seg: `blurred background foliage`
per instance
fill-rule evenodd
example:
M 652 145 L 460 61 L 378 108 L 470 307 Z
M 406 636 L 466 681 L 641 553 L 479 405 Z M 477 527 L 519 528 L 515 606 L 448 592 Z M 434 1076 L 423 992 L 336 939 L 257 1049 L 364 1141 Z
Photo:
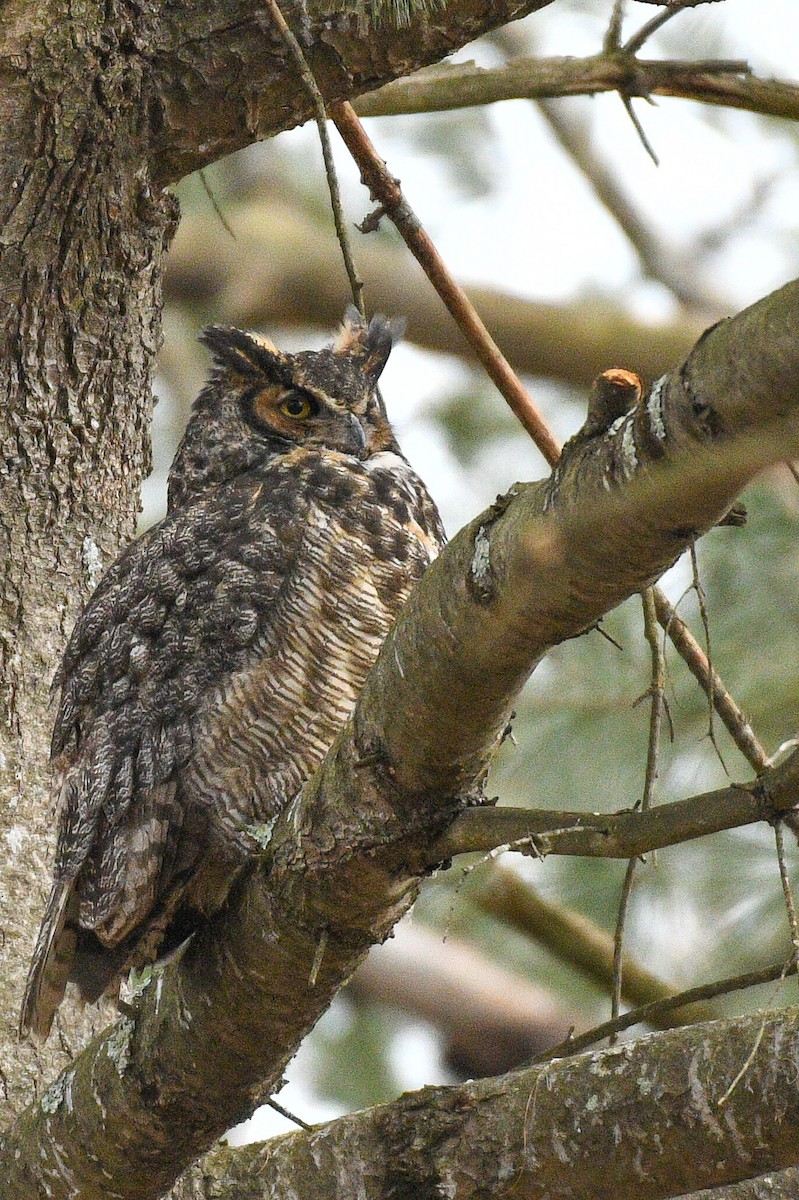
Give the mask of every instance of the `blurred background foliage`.
M 662 162 L 658 170 L 647 157 L 616 96 L 535 104 L 520 100 L 450 113 L 371 120 L 368 129 L 414 207 L 562 439 L 582 423 L 588 385 L 596 371 L 619 364 L 651 377 L 677 362 L 702 328 L 795 276 L 799 265 L 799 160 L 796 128 L 786 122 L 675 100 L 636 107 Z M 281 1099 L 308 1121 L 390 1098 L 405 1088 L 508 1067 L 546 1044 L 609 1015 L 608 990 L 560 954 L 488 914 L 476 901 L 496 865 L 495 859 L 455 865 L 429 881 L 404 930 L 343 993 L 298 1055 Z M 349 300 L 333 230 L 315 131 L 308 126 L 233 156 L 179 186 L 183 220 L 170 261 L 154 438 L 154 473 L 144 490 L 144 525 L 163 512 L 166 470 L 207 364 L 195 338 L 205 322 L 223 321 L 262 329 L 286 350 L 322 343 Z M 355 238 L 367 307 L 408 316 L 408 336 L 384 375 L 384 393 L 403 447 L 437 499 L 451 533 L 517 479 L 544 475 L 542 460 L 490 384 L 466 357 L 461 337 L 392 229 L 384 220 L 378 232 Z M 620 649 L 593 632 L 554 650 L 520 696 L 513 734 L 500 751 L 488 785 L 501 803 L 610 811 L 635 805 L 643 790 L 648 724 L 649 651 L 642 635 L 641 603 L 634 597 L 603 622 Z M 789 956 L 789 934 L 770 829 L 748 828 L 658 853 L 638 870 L 626 931 L 626 949 L 641 965 L 674 987 L 689 986 Z M 796 733 L 799 632 L 796 544 L 799 488 L 784 468 L 750 488 L 746 529 L 715 529 L 701 541 L 698 554 L 710 618 L 713 662 L 770 754 Z M 795 0 L 729 1 L 683 12 L 649 40 L 646 57 L 746 57 L 760 75 L 790 77 L 799 31 Z M 723 764 L 708 735 L 708 702 L 675 652 L 668 648 L 668 696 L 675 736 L 661 745 L 655 800 L 662 803 L 752 776 L 717 717 L 714 726 Z M 512 54 L 594 53 L 601 44 L 611 7 L 607 0 L 556 0 L 549 8 L 459 55 L 491 67 Z M 625 863 L 504 855 L 501 863 L 551 904 L 575 910 L 612 934 Z M 690 569 L 683 561 L 663 581 L 668 595 L 704 641 Z M 340 145 L 336 148 L 348 217 L 360 222 L 371 205 Z M 719 1013 L 778 1003 L 795 982 L 717 1001 Z M 624 28 L 631 32 L 654 14 L 650 5 L 629 4 Z M 261 1111 L 240 1136 L 262 1136 L 280 1125 Z M 614 181 L 617 200 L 597 198 L 597 172 Z

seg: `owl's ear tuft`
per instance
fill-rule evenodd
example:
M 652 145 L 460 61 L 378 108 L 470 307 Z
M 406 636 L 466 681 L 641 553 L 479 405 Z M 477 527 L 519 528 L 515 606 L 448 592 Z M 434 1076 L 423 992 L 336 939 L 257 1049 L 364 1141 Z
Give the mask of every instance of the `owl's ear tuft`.
M 390 320 L 382 315 L 376 315 L 367 323 L 353 304 L 346 309 L 340 330 L 332 348 L 334 353 L 347 355 L 359 359 L 364 372 L 375 382 L 385 366 L 393 345 L 398 341 L 404 332 L 405 324 L 404 318 Z
M 266 338 L 231 327 L 210 325 L 201 333 L 200 340 L 211 352 L 216 365 L 227 370 L 233 370 L 248 379 L 261 379 L 265 376 L 272 380 L 282 381 L 286 362 L 285 356 Z

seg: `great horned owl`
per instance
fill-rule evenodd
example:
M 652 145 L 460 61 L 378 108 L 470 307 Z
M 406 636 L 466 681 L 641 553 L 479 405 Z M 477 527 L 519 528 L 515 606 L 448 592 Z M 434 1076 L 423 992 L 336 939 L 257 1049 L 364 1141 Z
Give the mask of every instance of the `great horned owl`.
M 334 345 L 318 352 L 280 353 L 271 343 L 235 329 L 210 327 L 202 337 L 215 359 L 214 375 L 197 400 L 170 473 L 168 515 L 126 550 L 104 576 L 76 626 L 53 684 L 60 697 L 52 742 L 54 788 L 59 814 L 53 885 L 32 959 L 20 1021 L 21 1032 L 46 1037 L 68 981 L 76 983 L 84 999 L 94 1001 L 128 971 L 172 950 L 222 904 L 239 868 L 257 849 L 251 829 L 275 816 L 320 762 L 350 712 L 382 642 L 411 588 L 442 545 L 443 532 L 434 503 L 402 454 L 375 397 L 376 383 L 392 347 L 392 325 L 382 316 L 365 322 L 350 308 Z

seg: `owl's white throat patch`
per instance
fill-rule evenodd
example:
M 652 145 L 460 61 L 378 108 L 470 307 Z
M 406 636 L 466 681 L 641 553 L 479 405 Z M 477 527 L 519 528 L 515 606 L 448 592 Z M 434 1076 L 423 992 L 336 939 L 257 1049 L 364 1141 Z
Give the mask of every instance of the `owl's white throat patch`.
M 369 472 L 378 469 L 408 471 L 408 465 L 405 459 L 404 459 L 394 451 L 384 450 L 366 459 L 364 465 Z

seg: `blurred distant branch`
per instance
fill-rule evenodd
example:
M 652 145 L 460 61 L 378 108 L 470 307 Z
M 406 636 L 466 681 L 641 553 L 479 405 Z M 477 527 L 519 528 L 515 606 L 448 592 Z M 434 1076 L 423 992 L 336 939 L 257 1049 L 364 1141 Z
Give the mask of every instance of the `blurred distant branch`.
M 402 921 L 395 929 L 393 937 L 372 950 L 347 986 L 346 994 L 363 1001 L 381 1002 L 433 1024 L 444 1039 L 447 1060 L 464 1078 L 491 1075 L 517 1067 L 566 1037 L 575 1020 L 571 1006 L 555 1000 L 548 989 L 504 967 L 500 961 L 471 944 L 448 936 L 413 921 Z
M 496 865 L 485 883 L 468 897 L 480 910 L 540 943 L 570 966 L 575 966 L 601 986 L 610 986 L 613 978 L 613 936 L 590 919 L 562 905 L 548 902 L 514 872 Z M 629 1004 L 647 1004 L 673 997 L 675 990 L 625 953 L 622 995 Z M 695 1005 L 688 1010 L 683 1008 L 677 1017 L 670 1012 L 650 1023 L 659 1028 L 689 1024 L 693 1021 L 709 1021 L 717 1014 L 707 1006 Z
M 484 912 L 543 945 L 564 962 L 581 970 L 602 986 L 610 986 L 613 977 L 614 943 L 612 935 L 585 916 L 562 905 L 550 903 L 512 870 L 496 866 L 481 887 L 470 892 L 469 899 Z M 623 958 L 622 995 L 629 1004 L 644 1005 L 674 997 L 675 989 L 649 971 L 626 952 Z M 658 1010 L 648 1022 L 658 1029 L 711 1019 L 718 1014 L 709 1006 L 697 1004 L 681 1008 L 678 1014 L 672 1008 L 662 1013 Z
M 289 206 L 254 198 L 250 203 L 225 206 L 238 235 L 233 244 L 214 215 L 187 214 L 180 226 L 167 261 L 165 291 L 169 300 L 193 311 L 196 325 L 211 319 L 248 327 L 271 327 L 298 324 L 329 330 L 341 318 L 342 298 L 337 243 L 321 235 L 318 223 L 297 204 Z M 622 308 L 590 298 L 563 303 L 533 301 L 501 289 L 467 284 L 464 289 L 515 370 L 584 386 L 609 365 L 622 363 L 653 379 L 678 362 L 702 330 L 703 321 L 683 315 L 657 327 L 636 319 Z M 371 310 L 408 317 L 407 337 L 421 346 L 455 355 L 472 354 L 424 273 L 403 247 L 384 237 L 364 237 L 357 247 L 359 267 L 367 288 Z
M 735 785 L 643 811 L 630 810 L 609 814 L 531 809 L 478 807 L 468 809 L 457 817 L 449 828 L 430 846 L 428 860 L 430 866 L 460 853 L 489 851 L 501 846 L 542 857 L 551 854 L 625 859 L 707 835 L 761 821 L 772 822 L 799 804 L 799 751 L 795 751 L 781 765 L 765 770 L 751 784 Z
M 472 63 L 439 65 L 395 81 L 353 102 L 360 116 L 382 116 L 439 111 L 493 103 L 510 99 L 542 99 L 616 91 L 625 96 L 672 96 L 794 120 L 799 119 L 799 85 L 755 77 L 744 60 L 704 60 L 692 62 L 637 59 L 628 53 L 603 53 L 583 58 L 520 58 L 500 68 L 481 68 Z
M 618 226 L 637 255 L 644 275 L 663 283 L 682 304 L 719 317 L 720 298 L 696 282 L 696 257 L 674 252 L 675 248 L 667 245 L 642 216 L 625 191 L 624 184 L 626 159 L 608 161 L 595 149 L 587 107 L 543 99 L 537 102 L 537 108 L 561 148 L 582 173 L 600 202 Z M 611 46 L 618 52 L 637 53 L 649 35 L 679 12 L 671 7 L 646 23 L 630 41 L 623 45 L 618 40 L 621 36 L 621 13 L 614 9 L 606 40 L 605 54 Z M 489 35 L 489 41 L 501 51 L 506 64 L 524 57 L 529 60 L 531 48 L 519 25 L 511 23 Z

